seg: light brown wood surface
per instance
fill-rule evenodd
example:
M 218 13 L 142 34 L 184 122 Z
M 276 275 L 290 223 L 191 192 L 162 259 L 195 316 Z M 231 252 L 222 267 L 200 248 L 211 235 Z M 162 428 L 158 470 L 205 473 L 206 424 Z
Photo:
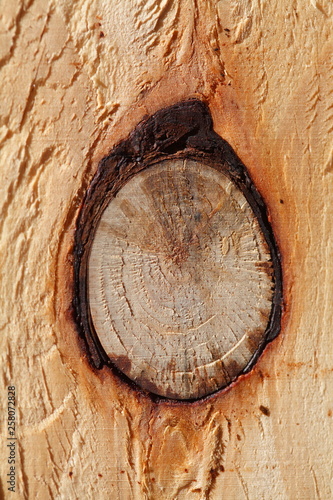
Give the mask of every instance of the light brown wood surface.
M 87 1 L 3 1 L 0 14 L 1 114 L 1 244 L 1 403 L 6 417 L 8 385 L 15 385 L 17 393 L 17 493 L 7 492 L 4 478 L 7 473 L 6 420 L 2 420 L 1 467 L 3 498 L 36 499 L 171 499 L 330 500 L 333 496 L 332 473 L 333 425 L 333 356 L 332 343 L 333 241 L 333 175 L 332 4 L 328 0 L 295 2 L 215 1 Z M 281 335 L 268 346 L 254 369 L 224 393 L 191 405 L 152 402 L 119 380 L 107 369 L 92 371 L 78 340 L 72 309 L 72 248 L 77 211 L 101 158 L 145 116 L 188 97 L 197 97 L 209 103 L 216 132 L 229 142 L 248 169 L 269 210 L 270 218 L 282 255 L 285 303 Z
M 244 195 L 225 175 L 196 161 L 178 159 L 161 162 L 134 176 L 119 192 L 104 211 L 95 234 L 90 254 L 88 275 L 90 306 L 95 331 L 107 355 L 131 380 L 156 394 L 177 399 L 191 399 L 205 396 L 229 384 L 247 367 L 263 340 L 271 312 L 274 286 L 268 246 L 252 210 Z

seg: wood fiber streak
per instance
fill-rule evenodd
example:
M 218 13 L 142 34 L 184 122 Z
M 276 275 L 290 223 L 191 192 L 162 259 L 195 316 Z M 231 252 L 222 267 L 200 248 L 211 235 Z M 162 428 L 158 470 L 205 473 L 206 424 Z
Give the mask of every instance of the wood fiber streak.
M 0 176 L 0 313 L 1 415 L 7 415 L 6 386 L 17 386 L 17 491 L 10 499 L 183 500 L 283 500 L 332 498 L 333 400 L 332 311 L 333 275 L 332 257 L 333 195 L 333 97 L 332 2 L 326 0 L 259 2 L 253 0 L 235 1 L 103 0 L 72 2 L 61 0 L 15 0 L 2 2 L 0 17 L 0 141 L 1 153 Z M 267 207 L 269 220 L 281 251 L 284 285 L 284 310 L 280 335 L 266 348 L 255 367 L 222 394 L 190 404 L 155 401 L 141 393 L 136 393 L 107 367 L 93 371 L 78 339 L 72 304 L 74 286 L 73 259 L 75 223 L 82 200 L 102 160 L 116 144 L 125 139 L 139 122 L 163 108 L 191 98 L 203 100 L 211 111 L 215 132 L 225 139 L 245 164 Z M 7 450 L 5 417 L 1 422 L 0 498 L 6 498 Z

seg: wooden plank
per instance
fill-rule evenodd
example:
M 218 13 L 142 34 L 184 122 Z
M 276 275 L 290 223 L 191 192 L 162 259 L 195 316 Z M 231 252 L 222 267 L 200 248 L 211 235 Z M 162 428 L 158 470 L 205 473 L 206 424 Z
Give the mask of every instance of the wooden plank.
M 332 498 L 332 387 L 333 363 L 331 344 L 333 270 L 332 251 L 333 94 L 332 89 L 332 5 L 326 1 L 297 4 L 293 2 L 191 2 L 187 0 L 155 2 L 88 1 L 74 2 L 34 0 L 6 2 L 1 11 L 1 228 L 1 321 L 2 405 L 7 417 L 7 387 L 15 386 L 17 426 L 15 452 L 16 495 L 8 491 L 4 478 L 8 472 L 7 421 L 3 421 L 1 447 L 1 475 L 4 498 L 189 499 L 256 499 Z M 79 342 L 73 312 L 73 251 L 75 223 L 82 199 L 97 168 L 98 162 L 146 116 L 191 96 L 207 102 L 213 118 L 215 131 L 228 141 L 247 167 L 268 208 L 271 223 L 281 251 L 284 283 L 284 312 L 281 334 L 268 346 L 254 369 L 228 390 L 198 403 L 153 402 L 148 396 L 138 393 L 107 368 L 92 370 Z

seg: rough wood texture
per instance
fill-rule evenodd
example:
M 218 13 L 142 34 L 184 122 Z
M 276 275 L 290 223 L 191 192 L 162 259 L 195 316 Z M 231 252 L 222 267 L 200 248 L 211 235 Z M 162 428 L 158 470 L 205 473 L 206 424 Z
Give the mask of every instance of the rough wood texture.
M 198 162 L 178 159 L 159 163 L 134 176 L 118 193 L 103 213 L 93 241 L 89 262 L 89 290 L 91 314 L 97 335 L 110 359 L 131 379 L 156 394 L 178 399 L 192 399 L 207 395 L 226 385 L 236 378 L 248 365 L 263 339 L 272 307 L 273 280 L 264 267 L 271 268 L 269 250 L 251 207 L 239 189 L 223 174 Z
M 332 2 L 325 0 L 303 2 L 207 1 L 87 1 L 78 2 L 34 0 L 5 2 L 1 10 L 1 239 L 1 347 L 2 385 L 16 385 L 18 397 L 17 498 L 175 499 L 332 499 L 333 396 L 332 317 L 333 268 L 332 264 L 333 184 Z M 230 143 L 247 167 L 269 210 L 271 222 L 282 253 L 285 290 L 285 309 L 282 332 L 265 351 L 254 369 L 225 393 L 195 404 L 158 404 L 132 390 L 106 369 L 94 372 L 83 355 L 72 314 L 72 254 L 75 222 L 79 206 L 101 158 L 146 115 L 194 95 L 206 101 L 211 109 L 215 130 Z M 1 440 L 1 479 L 7 474 L 6 442 Z M 6 390 L 2 390 L 1 404 L 6 411 Z M 1 424 L 6 438 L 6 421 Z

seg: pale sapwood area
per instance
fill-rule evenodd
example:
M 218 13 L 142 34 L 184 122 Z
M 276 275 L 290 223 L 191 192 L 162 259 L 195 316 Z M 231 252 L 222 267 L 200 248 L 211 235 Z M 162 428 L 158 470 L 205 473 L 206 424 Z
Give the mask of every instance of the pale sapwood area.
M 17 420 L 16 493 L 8 493 L 4 477 L 7 473 L 7 420 L 3 418 L 0 462 L 3 498 L 114 499 L 326 499 L 332 499 L 333 395 L 332 312 L 333 268 L 332 262 L 333 178 L 332 4 L 327 0 L 295 2 L 217 1 L 72 1 L 4 1 L 0 11 L 1 119 L 1 326 L 2 405 L 5 418 L 7 410 L 7 386 L 15 385 L 17 393 Z M 205 101 L 211 110 L 215 131 L 228 141 L 246 166 L 267 207 L 272 226 L 281 251 L 284 283 L 284 310 L 281 333 L 266 349 L 253 370 L 226 391 L 194 404 L 156 403 L 122 381 L 107 368 L 92 370 L 79 340 L 73 316 L 73 238 L 79 206 L 101 159 L 146 116 L 191 96 Z

